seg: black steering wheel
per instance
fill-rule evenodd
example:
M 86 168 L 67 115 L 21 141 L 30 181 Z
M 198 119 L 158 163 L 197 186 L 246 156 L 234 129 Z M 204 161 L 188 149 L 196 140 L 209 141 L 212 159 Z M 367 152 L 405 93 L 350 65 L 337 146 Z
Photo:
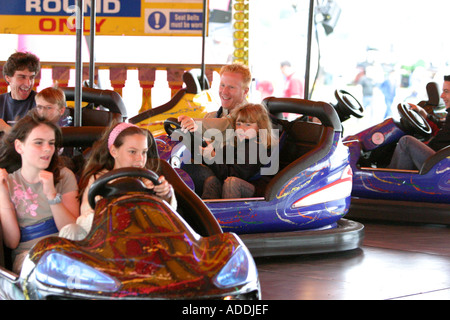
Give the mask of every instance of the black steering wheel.
M 362 118 L 364 115 L 364 108 L 355 97 L 348 92 L 344 90 L 335 90 L 335 96 L 337 100 L 337 104 L 334 106 L 338 114 L 341 121 L 342 122 L 350 118 L 351 115 L 357 118 Z
M 427 121 L 416 111 L 411 109 L 407 103 L 400 103 L 397 108 L 400 115 L 400 123 L 403 129 L 409 134 L 413 135 L 417 135 L 422 138 L 427 139 L 432 135 L 432 129 Z
M 175 118 L 169 118 L 164 121 L 164 128 L 167 134 L 170 136 L 175 133 L 182 137 L 182 141 L 186 147 L 190 149 L 191 153 L 195 152 L 197 155 L 198 153 L 197 147 L 201 145 L 203 148 L 207 146 L 206 142 L 201 135 L 197 134 L 193 132 L 183 132 L 181 129 L 181 125 L 179 121 Z
M 95 209 L 96 200 L 95 199 L 97 195 L 104 197 L 115 196 L 132 191 L 154 193 L 153 189 L 148 189 L 141 180 L 132 178 L 145 178 L 150 180 L 155 185 L 161 184 L 158 180 L 159 176 L 153 171 L 142 168 L 127 167 L 125 168 L 115 169 L 103 175 L 92 184 L 88 192 L 88 201 L 90 206 Z

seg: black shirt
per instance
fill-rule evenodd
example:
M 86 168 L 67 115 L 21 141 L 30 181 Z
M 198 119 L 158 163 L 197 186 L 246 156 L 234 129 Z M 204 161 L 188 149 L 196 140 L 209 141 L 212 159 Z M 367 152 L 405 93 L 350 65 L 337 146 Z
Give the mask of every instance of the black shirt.
M 28 112 L 30 110 L 35 106 L 35 100 L 36 92 L 32 90 L 27 99 L 23 100 L 17 100 L 13 99 L 10 92 L 6 93 L 0 95 L 0 118 L 4 120 L 8 124 L 11 126 L 16 122 L 16 119 L 24 117 Z
M 445 121 L 443 125 L 436 135 L 432 138 L 428 144 L 429 147 L 436 151 L 437 151 L 449 145 L 450 145 L 450 108 L 448 108 L 447 111 L 447 115 Z
M 263 165 L 261 161 L 259 148 L 265 148 L 256 142 L 256 138 L 252 139 L 245 139 L 242 141 L 237 141 L 237 145 L 226 144 L 222 150 L 222 154 L 216 154 L 213 163 L 209 164 L 209 166 L 220 180 L 223 181 L 228 177 L 232 176 L 247 180 L 259 172 L 259 171 Z M 270 158 L 270 148 L 263 151 Z

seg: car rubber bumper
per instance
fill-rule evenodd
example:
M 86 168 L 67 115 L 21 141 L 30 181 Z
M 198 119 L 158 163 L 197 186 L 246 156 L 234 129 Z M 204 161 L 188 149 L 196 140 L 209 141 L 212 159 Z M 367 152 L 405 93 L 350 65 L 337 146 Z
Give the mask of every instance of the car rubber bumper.
M 402 222 L 450 225 L 450 204 L 446 203 L 415 202 L 409 201 L 388 200 L 359 198 L 352 198 L 349 211 L 346 216 L 346 217 L 358 220 L 376 220 Z
M 351 250 L 361 247 L 364 236 L 364 226 L 360 223 L 346 219 L 340 219 L 337 223 L 337 227 L 328 229 L 270 233 L 265 233 L 245 234 L 239 235 L 253 256 L 254 257 L 278 256 L 287 255 L 296 255 L 320 253 L 334 252 Z

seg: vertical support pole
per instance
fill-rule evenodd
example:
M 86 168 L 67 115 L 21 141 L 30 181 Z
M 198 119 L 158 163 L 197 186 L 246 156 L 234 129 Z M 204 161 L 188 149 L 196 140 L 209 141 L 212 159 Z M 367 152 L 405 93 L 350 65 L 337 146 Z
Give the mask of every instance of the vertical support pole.
M 206 25 L 208 21 L 207 17 L 208 7 L 207 9 L 208 2 L 207 0 L 203 0 L 203 14 L 202 35 L 202 46 L 201 67 L 201 82 L 200 84 L 202 89 L 206 88 L 205 87 L 205 51 L 206 31 Z
M 81 126 L 82 120 L 81 122 L 82 94 L 82 74 L 83 70 L 82 61 L 82 46 L 83 28 L 84 30 L 83 21 L 83 16 L 84 0 L 77 0 L 76 3 L 76 56 L 75 71 L 76 75 L 75 84 L 75 95 L 74 118 L 74 126 Z
M 311 53 L 312 33 L 314 14 L 314 0 L 310 0 L 309 15 L 308 26 L 307 47 L 306 63 L 305 72 L 305 78 L 304 99 L 305 99 L 309 100 L 310 96 L 309 84 L 310 76 Z
M 90 54 L 89 75 L 89 86 L 90 88 L 94 88 L 95 75 L 95 51 L 94 46 L 96 31 L 96 0 L 91 0 L 90 15 L 90 37 L 89 41 L 90 43 L 89 50 Z

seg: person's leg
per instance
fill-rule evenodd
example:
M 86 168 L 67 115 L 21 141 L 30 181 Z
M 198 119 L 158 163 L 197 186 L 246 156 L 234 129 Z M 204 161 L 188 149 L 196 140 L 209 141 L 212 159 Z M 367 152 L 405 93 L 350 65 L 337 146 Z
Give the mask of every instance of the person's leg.
M 243 198 L 252 197 L 255 192 L 255 186 L 252 184 L 242 179 L 235 177 L 228 177 L 224 182 L 223 186 L 222 197 L 223 199 L 232 198 Z
M 388 168 L 405 169 L 413 170 L 416 169 L 420 169 L 425 160 L 429 157 L 435 153 L 435 151 L 422 142 L 415 138 L 411 136 L 407 135 L 402 137 L 399 141 L 395 149 L 394 154 L 388 167 Z
M 220 180 L 215 176 L 214 175 L 207 178 L 206 178 L 203 184 L 203 192 L 201 198 L 204 199 L 220 199 L 222 192 L 222 184 Z
M 204 182 L 207 178 L 213 175 L 214 175 L 214 173 L 208 166 L 201 164 L 185 164 L 181 169 L 183 170 L 190 176 L 194 183 L 195 188 L 195 192 L 199 195 L 202 195 Z

